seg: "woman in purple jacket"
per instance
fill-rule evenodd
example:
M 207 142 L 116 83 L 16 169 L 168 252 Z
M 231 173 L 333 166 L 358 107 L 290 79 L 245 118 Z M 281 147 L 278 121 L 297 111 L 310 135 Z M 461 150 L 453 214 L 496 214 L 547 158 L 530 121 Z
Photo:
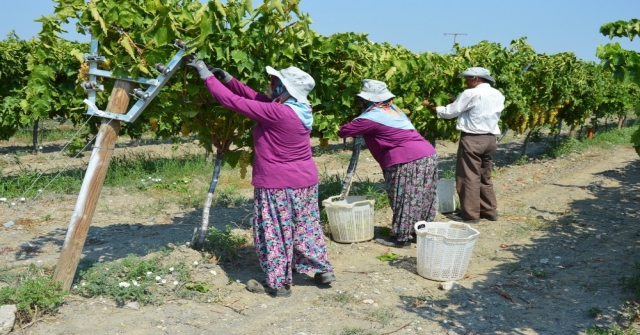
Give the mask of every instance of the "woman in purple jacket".
M 257 122 L 253 131 L 255 156 L 253 164 L 252 181 L 254 188 L 253 234 L 255 247 L 261 267 L 266 274 L 266 281 L 260 282 L 252 279 L 247 282 L 247 289 L 252 292 L 287 297 L 291 295 L 292 275 L 294 270 L 300 273 L 314 274 L 315 283 L 327 285 L 336 279 L 329 261 L 319 215 L 318 196 L 318 171 L 312 156 L 310 137 L 312 122 L 312 110 L 306 95 L 316 86 L 313 77 L 294 66 L 278 71 L 268 65 L 265 70 L 272 77 L 267 95 L 256 92 L 231 76 L 226 71 L 216 68 L 208 69 L 204 61 L 191 59 L 187 65 L 196 68 L 212 95 L 220 104 Z
M 388 90 L 384 82 L 364 78 L 361 92 L 356 95 L 357 104 L 363 112 L 351 122 L 340 127 L 339 136 L 343 138 L 362 135 L 369 150 L 382 169 L 393 214 L 390 237 L 376 239 L 375 242 L 388 246 L 403 248 L 410 248 L 414 233 L 414 224 L 418 221 L 433 221 L 436 214 L 437 155 L 434 147 L 417 132 L 409 119 L 393 102 L 394 95 Z

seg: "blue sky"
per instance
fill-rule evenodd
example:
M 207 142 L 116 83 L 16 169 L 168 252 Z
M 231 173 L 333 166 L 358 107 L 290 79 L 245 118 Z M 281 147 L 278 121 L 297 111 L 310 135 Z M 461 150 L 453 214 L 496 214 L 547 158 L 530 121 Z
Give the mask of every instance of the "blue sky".
M 450 51 L 455 37 L 444 33 L 458 33 L 467 35 L 457 35 L 457 42 L 463 46 L 474 45 L 483 40 L 499 43 L 505 47 L 514 39 L 527 36 L 529 42 L 537 52 L 551 54 L 568 51 L 587 61 L 600 61 L 595 57 L 596 45 L 610 43 L 609 39 L 599 34 L 599 26 L 608 22 L 640 18 L 640 0 L 547 0 L 528 1 L 516 0 L 486 0 L 482 1 L 460 0 L 434 1 L 424 0 L 301 0 L 301 10 L 310 14 L 314 22 L 311 28 L 324 35 L 348 31 L 368 33 L 373 42 L 388 42 L 395 45 L 401 45 L 415 52 L 427 51 L 445 53 Z M 9 31 L 15 30 L 20 38 L 27 39 L 36 35 L 40 29 L 39 23 L 33 21 L 40 16 L 52 14 L 54 5 L 52 0 L 2 0 L 0 11 L 0 39 L 4 39 Z M 627 49 L 640 51 L 640 40 L 613 39 Z M 68 37 L 84 41 L 89 38 L 73 33 Z M 253 0 L 255 5 L 261 0 Z M 74 31 L 74 26 L 68 29 Z

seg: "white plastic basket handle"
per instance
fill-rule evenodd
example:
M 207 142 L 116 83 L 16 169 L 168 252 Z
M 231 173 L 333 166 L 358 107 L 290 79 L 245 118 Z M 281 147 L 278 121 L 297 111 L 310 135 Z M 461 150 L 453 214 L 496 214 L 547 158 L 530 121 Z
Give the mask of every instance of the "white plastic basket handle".
M 427 229 L 429 222 L 423 221 L 417 221 L 414 226 L 416 234 L 420 235 L 424 235 L 428 234 L 434 236 L 440 236 L 447 239 L 452 241 L 455 240 L 466 240 L 474 238 L 480 234 L 478 230 L 473 228 L 468 224 L 452 221 L 446 222 L 449 224 L 448 228 L 458 229 L 466 231 L 467 230 L 473 232 L 473 234 L 464 238 L 460 239 L 448 238 L 442 235 L 428 232 Z
M 352 203 L 344 203 L 345 199 L 344 199 L 339 195 L 337 196 L 333 196 L 329 198 L 322 201 L 323 206 L 327 207 L 345 209 L 349 209 L 353 208 L 357 206 L 363 206 L 367 205 L 373 207 L 376 201 L 365 196 L 354 196 L 350 198 L 360 198 L 361 200 L 350 202 Z
M 455 229 L 464 230 L 473 229 L 468 224 L 455 222 L 453 221 L 449 221 L 449 223 L 448 227 L 451 228 Z M 415 223 L 414 227 L 416 231 L 420 231 L 426 229 L 429 222 L 425 221 L 419 221 Z

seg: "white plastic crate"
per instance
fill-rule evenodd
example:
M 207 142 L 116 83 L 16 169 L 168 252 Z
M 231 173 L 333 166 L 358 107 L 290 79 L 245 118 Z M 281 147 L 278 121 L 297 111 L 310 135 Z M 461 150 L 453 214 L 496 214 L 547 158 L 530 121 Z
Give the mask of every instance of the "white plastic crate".
M 436 193 L 438 204 L 438 211 L 441 213 L 451 213 L 455 211 L 456 201 L 455 179 L 441 179 L 437 181 Z
M 343 243 L 349 243 L 366 241 L 371 240 L 374 236 L 374 208 L 375 200 L 367 199 L 367 196 L 348 196 L 341 200 L 339 196 L 334 196 L 326 199 L 322 203 L 326 211 L 332 237 L 336 242 Z
M 439 281 L 449 281 L 463 278 L 467 270 L 472 253 L 474 247 L 480 232 L 467 224 L 453 221 L 445 222 L 430 222 L 420 221 L 415 224 L 415 230 L 417 237 L 417 268 L 418 274 L 428 279 Z

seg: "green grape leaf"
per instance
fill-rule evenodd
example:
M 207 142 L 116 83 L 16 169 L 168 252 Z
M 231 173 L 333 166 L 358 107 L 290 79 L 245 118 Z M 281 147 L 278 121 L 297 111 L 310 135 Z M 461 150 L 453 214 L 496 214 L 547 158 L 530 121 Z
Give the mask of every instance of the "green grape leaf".
M 201 38 L 205 38 L 213 33 L 213 22 L 208 13 L 209 12 L 205 12 L 201 14 L 200 22 Z
M 98 12 L 97 8 L 96 7 L 95 2 L 90 2 L 89 5 L 89 9 L 94 20 L 98 21 L 99 24 L 103 34 L 107 34 L 107 29 L 106 25 L 104 21 Z
M 238 50 L 234 50 L 231 52 L 231 56 L 235 63 L 247 62 L 247 55 L 245 52 Z
M 73 49 L 70 51 L 70 55 L 74 56 L 78 61 L 78 62 L 82 63 L 85 61 L 84 58 L 84 53 L 81 51 L 77 49 Z
M 376 256 L 376 258 L 382 261 L 392 261 L 398 259 L 398 255 L 394 253 L 387 253 L 382 255 Z
M 131 58 L 136 59 L 136 56 L 132 46 L 129 40 L 125 35 L 120 41 L 120 45 L 124 48 Z
M 168 30 L 166 26 L 161 26 L 155 31 L 154 40 L 156 44 L 156 45 L 161 46 L 166 45 L 168 42 Z

